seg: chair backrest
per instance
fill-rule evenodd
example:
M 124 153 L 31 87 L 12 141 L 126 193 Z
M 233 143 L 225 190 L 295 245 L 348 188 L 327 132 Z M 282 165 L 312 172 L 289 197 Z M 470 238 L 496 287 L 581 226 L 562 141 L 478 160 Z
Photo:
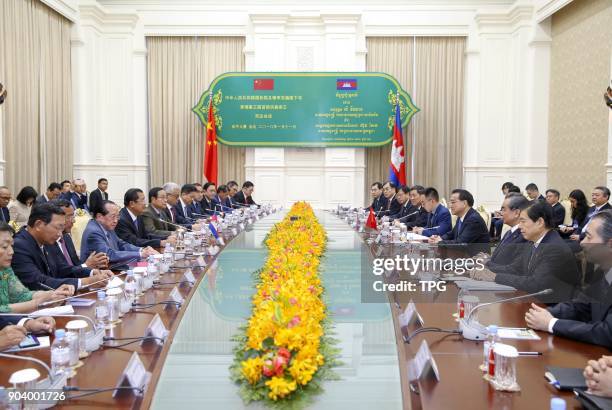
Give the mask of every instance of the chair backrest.
M 503 237 L 507 231 L 511 229 L 511 227 L 509 225 L 505 224 L 504 223 L 501 231 L 500 238 L 504 238 Z
M 478 212 L 485 222 L 487 226 L 487 230 L 490 230 L 491 222 L 491 213 L 487 211 L 483 204 L 476 208 L 477 213 Z
M 445 198 L 441 198 L 440 202 L 444 207 L 448 208 L 446 199 Z
M 82 236 L 91 217 L 88 213 L 83 215 L 78 215 L 75 217 L 75 221 L 71 231 L 72 238 L 77 253 L 80 257 L 80 252 Z
M 561 205 L 565 208 L 565 217 L 563 223 L 564 225 L 568 225 L 568 226 L 572 224 L 571 211 L 571 203 L 569 199 L 565 199 L 561 201 L 560 200 Z

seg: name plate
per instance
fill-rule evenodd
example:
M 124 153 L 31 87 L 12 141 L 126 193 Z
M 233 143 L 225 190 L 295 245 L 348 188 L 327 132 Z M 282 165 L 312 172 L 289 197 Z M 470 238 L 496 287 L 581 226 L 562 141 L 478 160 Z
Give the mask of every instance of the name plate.
M 163 323 L 159 314 L 155 314 L 155 315 L 147 327 L 145 331 L 145 336 L 150 336 L 160 338 L 155 340 L 155 342 L 162 346 L 165 339 L 169 332 L 168 331 Z
M 411 299 L 406 306 L 403 312 L 398 316 L 398 320 L 401 327 L 405 327 L 409 326 L 415 319 L 417 323 L 421 326 L 425 323 L 421 316 L 417 311 L 416 306 Z
M 231 231 L 232 236 L 236 236 L 238 233 L 237 229 L 236 228 L 232 228 Z
M 204 258 L 203 255 L 201 255 L 196 259 L 195 266 L 196 267 L 205 267 L 207 266 Z
M 170 298 L 175 302 L 179 304 L 178 308 L 179 307 L 184 303 L 184 299 L 179 290 L 177 286 L 176 285 L 170 293 Z
M 431 376 L 433 376 L 438 383 L 440 379 L 439 371 L 426 341 L 424 339 L 420 347 L 415 356 L 408 364 L 408 375 L 410 381 L 414 381 Z
M 116 387 L 129 387 L 146 389 L 146 387 L 151 377 L 151 373 L 147 372 L 144 365 L 135 351 L 131 357 L 119 378 Z M 114 399 L 120 392 L 125 392 L 129 391 L 138 396 L 143 394 L 135 390 L 115 390 L 112 395 Z
M 184 281 L 187 281 L 192 287 L 196 282 L 196 280 L 191 269 L 187 269 L 184 273 L 183 278 Z

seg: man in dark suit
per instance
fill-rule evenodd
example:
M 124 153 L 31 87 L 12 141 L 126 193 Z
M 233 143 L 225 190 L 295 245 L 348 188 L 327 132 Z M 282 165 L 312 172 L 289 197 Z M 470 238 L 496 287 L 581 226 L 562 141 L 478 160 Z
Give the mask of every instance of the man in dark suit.
M 560 192 L 555 189 L 547 189 L 546 192 L 546 201 L 551 205 L 553 212 L 553 218 L 552 223 L 553 227 L 557 228 L 558 226 L 563 224 L 565 217 L 565 209 L 559 201 L 560 197 Z
M 389 216 L 389 219 L 392 221 L 398 220 L 400 222 L 405 222 L 408 216 L 412 216 L 412 213 L 418 211 L 412 205 L 410 198 L 410 188 L 406 186 L 401 186 L 397 192 L 394 199 L 401 205 L 398 212 Z
M 534 183 L 529 183 L 526 187 L 526 191 L 527 195 L 531 201 L 541 200 L 545 200 L 545 197 L 540 194 L 538 186 Z
M 215 198 L 217 194 L 216 189 L 216 185 L 211 182 L 206 182 L 203 187 L 203 198 L 201 202 L 202 206 L 201 214 L 209 215 L 213 215 L 224 210 L 221 209 L 217 209 L 214 202 Z
M 591 285 L 575 299 L 570 302 L 560 303 L 547 309 L 542 308 L 534 304 L 525 316 L 528 327 L 538 330 L 547 331 L 554 334 L 583 342 L 604 346 L 612 350 L 612 211 L 607 210 L 599 213 L 593 217 L 586 234 L 585 238 L 581 243 L 588 261 L 597 266 L 600 273 L 600 279 Z
M 132 188 L 127 190 L 124 196 L 124 208 L 119 211 L 119 221 L 115 229 L 117 236 L 128 243 L 140 247 L 151 247 L 156 248 L 165 247 L 167 243 L 175 244 L 177 239 L 173 236 L 159 236 L 150 234 L 146 232 L 142 215 L 145 209 L 145 197 L 143 191 L 137 188 Z
M 516 193 L 509 193 L 503 202 L 501 210 L 502 220 L 504 224 L 509 226 L 510 228 L 503 236 L 489 259 L 485 264 L 490 270 L 495 271 L 497 267 L 508 265 L 520 258 L 528 247 L 527 242 L 524 238 L 519 228 L 519 221 L 521 212 L 529 206 L 530 202 L 523 195 Z
M 566 243 L 552 227 L 552 210 L 549 204 L 544 201 L 534 201 L 525 209 L 521 212 L 519 225 L 523 237 L 532 243 L 519 258 L 509 265 L 495 267 L 495 272 L 483 271 L 474 273 L 474 279 L 493 281 L 500 284 L 510 286 L 528 293 L 533 293 L 547 289 L 553 289 L 553 294 L 539 298 L 546 303 L 556 303 L 571 300 L 580 281 L 580 276 L 577 268 L 577 264 L 572 252 Z
M 194 221 L 192 203 L 193 203 L 196 190 L 195 186 L 192 184 L 186 184 L 181 187 L 179 200 L 174 207 L 177 216 L 183 221 L 190 223 Z M 184 223 L 178 222 L 182 225 Z
M 411 230 L 416 227 L 421 227 L 426 225 L 428 220 L 429 214 L 425 207 L 423 205 L 425 201 L 425 188 L 419 185 L 415 185 L 410 188 L 409 196 L 413 211 L 411 213 L 412 215 L 407 216 L 404 220 L 408 229 Z
M 456 224 L 451 231 L 441 236 L 430 236 L 429 243 L 437 243 L 444 246 L 456 247 L 460 247 L 464 249 L 468 255 L 473 255 L 479 252 L 489 253 L 490 249 L 490 238 L 486 224 L 480 215 L 472 208 L 474 204 L 474 199 L 471 193 L 463 189 L 456 189 L 452 191 L 450 198 L 450 210 L 457 218 Z
M 396 198 L 398 188 L 392 181 L 388 181 L 383 184 L 383 194 L 386 198 L 387 204 L 382 211 L 377 216 L 381 217 L 384 216 L 389 216 L 398 214 L 401 210 L 402 203 L 401 205 Z
M 89 212 L 88 199 L 86 184 L 84 180 L 80 178 L 78 178 L 72 181 L 73 191 L 68 196 L 64 196 L 66 200 L 67 198 L 75 209 L 82 209 Z
M 592 201 L 594 205 L 590 208 L 585 221 L 579 237 L 580 241 L 584 239 L 588 225 L 593 216 L 600 212 L 605 210 L 612 209 L 612 206 L 608 203 L 610 196 L 610 191 L 607 187 L 603 186 L 598 186 L 593 189 L 592 196 Z
M 57 198 L 50 202 L 63 210 L 65 214 L 65 223 L 63 232 L 55 244 L 49 245 L 45 245 L 45 249 L 55 265 L 63 268 L 58 270 L 65 272 L 66 276 L 70 276 L 79 278 L 90 276 L 95 269 L 105 269 L 108 265 L 108 259 L 105 254 L 94 252 L 88 256 L 85 262 L 81 263 L 76 251 L 71 235 L 71 231 L 75 218 L 75 210 L 67 200 Z M 66 263 L 67 267 L 63 266 Z
M 427 222 L 423 227 L 417 227 L 413 228 L 413 232 L 427 237 L 436 236 L 443 236 L 452 229 L 452 221 L 450 213 L 448 209 L 439 203 L 439 192 L 433 187 L 426 188 L 424 193 L 425 199 L 423 206 L 428 213 Z
M 23 284 L 31 290 L 48 290 L 47 286 L 54 289 L 60 288 L 73 295 L 75 290 L 95 282 L 110 278 L 108 271 L 99 271 L 86 278 L 74 278 L 67 264 L 59 266 L 55 264 L 54 259 L 50 257 L 44 245 L 53 245 L 59 238 L 64 228 L 65 218 L 64 211 L 56 205 L 49 203 L 37 205 L 33 208 L 29 218 L 27 227 L 15 235 L 14 242 L 14 254 L 11 265 L 13 270 Z
M 204 195 L 204 189 L 201 183 L 197 182 L 193 184 L 196 189 L 192 197 L 193 197 L 191 208 L 193 214 L 200 215 L 204 214 L 204 207 L 203 203 Z
M 233 196 L 232 202 L 240 207 L 244 207 L 252 205 L 257 205 L 253 199 L 252 196 L 254 189 L 254 185 L 251 181 L 247 181 L 242 184 L 242 189 Z
M 166 193 L 167 197 L 167 202 L 168 214 L 170 218 L 169 222 L 192 229 L 197 230 L 192 227 L 192 220 L 184 217 L 183 209 L 183 203 L 181 200 L 181 187 L 177 184 L 173 182 L 164 183 L 163 189 Z M 196 189 L 191 185 L 192 192 Z M 178 208 L 182 208 L 179 214 Z
M 232 206 L 231 201 L 229 197 L 229 188 L 225 185 L 220 185 L 217 189 L 217 195 L 213 199 L 213 207 L 217 210 L 225 213 L 232 212 Z
M 239 189 L 238 183 L 232 180 L 227 182 L 228 194 L 228 199 L 232 208 L 237 208 L 242 207 L 234 203 L 234 196 L 238 193 Z
M 372 209 L 375 215 L 379 215 L 386 207 L 387 203 L 387 198 L 383 194 L 383 186 L 381 182 L 376 182 L 371 185 L 371 191 L 370 189 L 372 199 L 372 203 L 366 210 Z
M 4 222 L 8 223 L 10 219 L 9 211 L 7 207 L 11 199 L 11 193 L 7 186 L 0 186 L 0 222 Z
M 102 201 L 110 199 L 107 192 L 108 186 L 108 180 L 105 178 L 99 178 L 97 185 L 97 189 L 91 192 L 89 196 L 89 210 L 93 212 L 95 209 L 99 208 Z
M 48 186 L 48 187 L 45 194 L 42 194 L 36 199 L 35 204 L 40 204 L 45 203 L 54 199 L 60 196 L 62 188 L 62 187 L 59 183 L 53 182 Z

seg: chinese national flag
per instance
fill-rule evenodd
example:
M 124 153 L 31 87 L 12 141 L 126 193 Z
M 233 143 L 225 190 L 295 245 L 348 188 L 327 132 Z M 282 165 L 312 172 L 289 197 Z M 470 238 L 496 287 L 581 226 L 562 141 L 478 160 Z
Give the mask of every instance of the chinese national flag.
M 273 90 L 274 88 L 274 79 L 268 78 L 258 78 L 253 80 L 253 87 L 255 91 L 262 90 Z
M 370 207 L 370 210 L 368 218 L 366 222 L 366 227 L 372 228 L 373 229 L 377 229 L 377 224 L 375 215 L 372 207 Z
M 207 181 L 210 182 L 217 183 L 218 171 L 217 145 L 216 128 L 212 102 L 212 98 L 209 106 L 208 121 L 206 125 L 206 135 L 204 159 L 204 175 Z

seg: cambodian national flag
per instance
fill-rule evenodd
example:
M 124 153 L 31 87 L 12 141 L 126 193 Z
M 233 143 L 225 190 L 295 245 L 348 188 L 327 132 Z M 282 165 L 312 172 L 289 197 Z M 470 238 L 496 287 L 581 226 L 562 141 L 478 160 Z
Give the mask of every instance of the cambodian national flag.
M 393 130 L 393 136 L 390 165 L 389 180 L 399 187 L 400 186 L 406 185 L 405 159 L 405 155 L 403 141 L 400 109 L 399 102 L 396 106 L 395 120 Z
M 336 82 L 337 90 L 357 90 L 357 79 L 337 79 Z
M 212 234 L 217 240 L 219 239 L 219 235 L 214 225 L 215 224 L 209 223 L 209 228 Z

